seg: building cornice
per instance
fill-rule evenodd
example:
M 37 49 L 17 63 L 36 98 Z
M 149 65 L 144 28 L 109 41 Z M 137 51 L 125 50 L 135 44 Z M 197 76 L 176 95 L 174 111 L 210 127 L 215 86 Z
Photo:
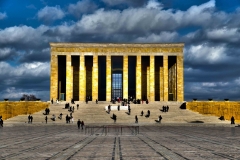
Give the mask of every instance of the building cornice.
M 62 48 L 96 48 L 124 48 L 128 47 L 139 48 L 182 48 L 184 47 L 184 43 L 57 43 L 51 42 L 50 45 L 51 47 Z

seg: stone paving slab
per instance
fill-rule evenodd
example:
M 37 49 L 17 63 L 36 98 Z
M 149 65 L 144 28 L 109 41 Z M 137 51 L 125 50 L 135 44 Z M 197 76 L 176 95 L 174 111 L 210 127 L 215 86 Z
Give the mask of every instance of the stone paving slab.
M 132 134 L 131 130 L 125 130 L 123 135 L 116 133 L 116 130 L 108 130 L 113 133 L 106 135 L 104 134 L 85 134 L 85 130 L 79 130 L 76 125 L 13 125 L 0 128 L 0 159 L 32 159 L 36 160 L 49 159 L 59 159 L 104 160 L 108 159 L 111 160 L 115 159 L 132 160 L 132 159 L 141 160 L 174 159 L 188 159 L 201 160 L 212 159 L 210 160 L 240 159 L 240 127 L 206 126 L 201 125 L 197 126 L 140 126 L 139 130 L 139 134 L 135 135 Z

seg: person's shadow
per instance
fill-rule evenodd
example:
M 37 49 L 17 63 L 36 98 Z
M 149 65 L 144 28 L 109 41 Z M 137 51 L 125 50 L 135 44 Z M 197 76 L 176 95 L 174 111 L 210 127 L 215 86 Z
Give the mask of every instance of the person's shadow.
M 162 112 L 164 112 L 164 110 L 162 109 L 158 109 Z

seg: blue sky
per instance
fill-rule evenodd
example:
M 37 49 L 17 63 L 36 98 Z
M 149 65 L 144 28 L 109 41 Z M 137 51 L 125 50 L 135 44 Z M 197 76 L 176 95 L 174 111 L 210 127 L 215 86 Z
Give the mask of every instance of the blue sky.
M 50 55 L 49 42 L 102 42 L 137 43 L 164 43 L 185 42 L 184 57 L 184 68 L 185 100 L 191 100 L 196 97 L 200 100 L 206 100 L 210 98 L 217 100 L 222 100 L 225 98 L 232 100 L 240 100 L 240 61 L 240 0 L 126 0 L 70 0 L 66 1 L 52 0 L 41 0 L 37 1 L 23 0 L 0 0 L 0 99 L 8 98 L 14 100 L 19 100 L 22 94 L 33 94 L 44 100 L 49 100 L 50 68 Z

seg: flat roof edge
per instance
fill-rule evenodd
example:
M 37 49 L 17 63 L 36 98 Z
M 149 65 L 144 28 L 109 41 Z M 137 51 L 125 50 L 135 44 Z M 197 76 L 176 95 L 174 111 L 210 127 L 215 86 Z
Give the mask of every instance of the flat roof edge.
M 51 47 L 69 47 L 67 48 L 74 47 L 184 47 L 184 43 L 69 43 L 55 42 L 51 42 L 49 43 Z

